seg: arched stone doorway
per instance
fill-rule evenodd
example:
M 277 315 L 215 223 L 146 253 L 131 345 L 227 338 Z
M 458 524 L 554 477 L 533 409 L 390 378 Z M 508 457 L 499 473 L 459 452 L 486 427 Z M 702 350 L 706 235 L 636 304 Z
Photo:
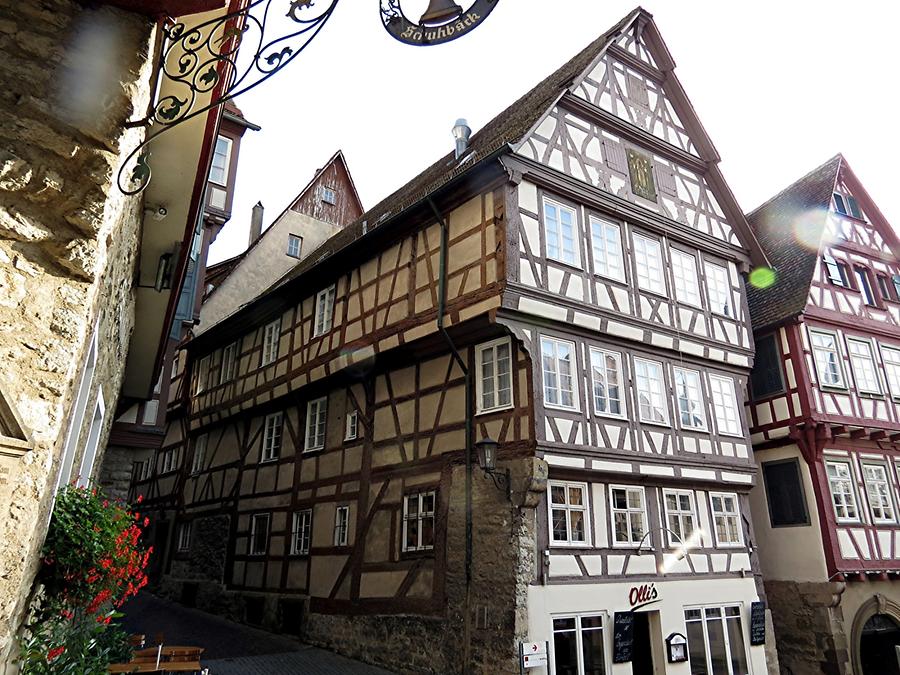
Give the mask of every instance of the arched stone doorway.
M 900 665 L 898 665 L 897 647 L 900 643 L 900 624 L 891 616 L 887 614 L 873 614 L 865 623 L 861 632 L 859 644 L 859 652 L 862 675 L 900 675 Z

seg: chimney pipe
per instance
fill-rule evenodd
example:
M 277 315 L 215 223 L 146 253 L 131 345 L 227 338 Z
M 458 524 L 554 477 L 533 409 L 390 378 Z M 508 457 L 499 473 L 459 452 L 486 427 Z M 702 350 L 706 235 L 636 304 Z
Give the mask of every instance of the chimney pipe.
M 252 209 L 251 222 L 249 240 L 249 245 L 252 245 L 261 235 L 264 211 L 264 208 L 260 200 Z
M 468 125 L 466 120 L 461 118 L 457 120 L 451 132 L 456 142 L 455 149 L 455 156 L 457 160 L 466 152 L 472 131 Z

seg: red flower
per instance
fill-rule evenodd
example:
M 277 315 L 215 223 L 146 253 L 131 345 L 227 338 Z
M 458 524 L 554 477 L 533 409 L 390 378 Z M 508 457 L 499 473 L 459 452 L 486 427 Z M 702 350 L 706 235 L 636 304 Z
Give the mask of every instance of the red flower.
M 47 655 L 48 662 L 53 660 L 60 656 L 65 650 L 65 646 L 60 646 L 50 650 Z
M 150 520 L 149 522 L 149 518 L 145 517 L 143 522 L 143 526 L 145 527 L 149 526 Z
M 144 499 L 143 495 L 138 495 L 136 499 L 136 503 L 140 504 L 143 500 Z

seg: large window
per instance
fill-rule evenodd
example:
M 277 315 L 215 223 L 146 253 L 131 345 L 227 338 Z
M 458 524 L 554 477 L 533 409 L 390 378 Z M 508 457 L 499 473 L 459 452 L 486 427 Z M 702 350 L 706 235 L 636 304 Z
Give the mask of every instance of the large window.
M 613 530 L 613 541 L 615 546 L 637 547 L 641 544 L 647 531 L 647 512 L 644 491 L 643 487 L 610 486 L 610 502 Z
M 587 534 L 588 526 L 587 485 L 583 483 L 577 483 L 557 481 L 550 481 L 549 488 L 549 510 L 551 545 L 565 545 L 586 546 L 588 542 Z
M 682 490 L 668 489 L 663 491 L 666 520 L 667 533 L 670 546 L 679 546 L 685 544 L 695 532 L 697 521 L 694 500 L 694 493 L 689 490 Z
M 880 394 L 881 390 L 875 363 L 871 342 L 866 340 L 852 339 L 848 338 L 847 343 L 849 355 L 853 373 L 857 388 L 860 392 Z
M 880 464 L 863 464 L 863 469 L 866 491 L 874 523 L 894 523 L 895 515 L 891 487 L 885 466 Z
M 577 408 L 577 397 L 574 385 L 575 361 L 575 352 L 574 343 L 549 337 L 542 337 L 541 342 L 544 400 L 546 405 L 570 408 Z
M 858 510 L 851 468 L 849 462 L 837 461 L 826 461 L 826 468 L 833 505 L 838 522 L 857 522 L 859 518 Z
M 795 459 L 790 459 L 762 463 L 762 471 L 768 503 L 771 527 L 778 527 L 802 525 L 808 525 L 810 521 L 805 499 L 805 493 L 801 479 L 799 462 Z
M 680 426 L 684 428 L 700 430 L 706 430 L 707 426 L 704 408 L 700 375 L 698 371 L 675 367 L 673 371 Z
M 741 546 L 743 542 L 740 512 L 737 495 L 733 493 L 710 493 L 710 498 L 716 542 L 718 547 L 730 547 Z
M 205 463 L 208 440 L 208 434 L 203 434 L 198 436 L 194 445 L 194 452 L 192 460 L 191 473 L 196 474 L 203 470 Z
M 335 514 L 334 536 L 333 540 L 334 546 L 347 546 L 348 542 L 349 524 L 349 506 L 337 506 Z
M 728 317 L 733 317 L 735 313 L 734 314 L 731 286 L 726 267 L 706 262 L 705 268 L 710 307 L 711 312 Z
M 311 538 L 312 509 L 304 509 L 293 514 L 290 553 L 293 555 L 305 555 L 309 554 Z
M 553 650 L 555 675 L 606 675 L 607 671 L 604 647 L 604 617 L 599 614 L 553 617 Z
M 221 135 L 217 137 L 210 169 L 209 180 L 214 183 L 224 186 L 228 185 L 228 176 L 230 165 L 230 161 L 232 144 L 232 140 Z
M 271 461 L 277 459 L 280 453 L 282 441 L 283 415 L 280 411 L 266 416 L 264 422 L 264 429 L 262 445 L 261 461 Z
M 434 536 L 436 493 L 431 491 L 408 494 L 404 496 L 403 507 L 402 548 L 404 552 L 431 550 L 434 546 Z
M 306 420 L 305 449 L 307 451 L 315 450 L 324 448 L 326 439 L 327 415 L 327 397 L 324 397 L 308 402 Z
M 591 225 L 594 272 L 599 275 L 621 281 L 625 281 L 620 225 L 591 216 L 590 221 Z
M 623 380 L 621 355 L 619 353 L 592 347 L 590 353 L 594 410 L 596 414 L 622 417 L 625 413 L 622 400 L 622 384 Z
M 719 434 L 738 436 L 742 436 L 741 426 L 733 378 L 710 374 L 709 378 L 714 410 Z
M 278 358 L 281 326 L 281 321 L 280 318 L 264 326 L 261 362 L 261 366 L 265 366 L 271 364 Z
M 268 549 L 269 535 L 270 514 L 254 514 L 251 518 L 251 526 L 249 546 L 249 554 L 254 556 L 265 555 Z
M 549 200 L 544 199 L 544 219 L 546 239 L 546 257 L 568 264 L 577 266 L 579 263 L 578 248 L 576 240 L 576 215 L 574 210 L 570 208 Z
M 749 673 L 740 605 L 730 606 L 694 608 L 686 608 L 684 613 L 687 636 L 691 675 L 745 675 Z
M 662 295 L 666 295 L 666 287 L 663 274 L 663 261 L 660 241 L 636 233 L 633 238 L 634 244 L 634 255 L 636 266 L 638 287 Z
M 635 383 L 638 400 L 639 416 L 641 421 L 663 424 L 668 424 L 668 417 L 662 363 L 635 358 Z
M 315 304 L 314 337 L 320 336 L 331 330 L 333 317 L 333 310 L 335 294 L 335 284 L 317 293 Z
M 680 302 L 695 306 L 701 306 L 701 301 L 695 256 L 673 248 L 670 250 L 672 271 L 674 282 L 675 298 Z
M 889 347 L 882 345 L 881 350 L 882 358 L 884 363 L 885 371 L 891 395 L 895 398 L 900 398 L 900 349 Z
M 775 333 L 757 338 L 755 360 L 751 376 L 752 389 L 755 397 L 760 398 L 785 391 L 782 376 L 780 352 L 776 340 Z
M 478 412 L 485 412 L 512 407 L 511 349 L 509 338 L 499 340 L 476 347 L 477 370 L 478 376 L 476 381 L 477 391 Z
M 221 365 L 219 375 L 219 384 L 223 384 L 234 379 L 236 372 L 236 368 L 239 343 L 237 341 L 228 345 L 223 349 Z
M 834 334 L 816 331 L 810 331 L 810 337 L 814 359 L 821 386 L 828 386 L 843 387 L 844 383 L 842 370 L 840 364 L 840 358 L 836 336 Z

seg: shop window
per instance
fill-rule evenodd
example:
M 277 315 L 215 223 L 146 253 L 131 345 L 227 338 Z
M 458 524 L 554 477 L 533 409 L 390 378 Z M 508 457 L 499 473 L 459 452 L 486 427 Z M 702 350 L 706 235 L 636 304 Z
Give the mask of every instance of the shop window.
M 553 617 L 553 656 L 556 675 L 606 675 L 607 671 L 604 644 L 604 616 L 597 614 L 585 614 L 581 615 Z
M 745 675 L 749 672 L 740 605 L 696 608 L 686 608 L 684 613 L 691 675 Z

